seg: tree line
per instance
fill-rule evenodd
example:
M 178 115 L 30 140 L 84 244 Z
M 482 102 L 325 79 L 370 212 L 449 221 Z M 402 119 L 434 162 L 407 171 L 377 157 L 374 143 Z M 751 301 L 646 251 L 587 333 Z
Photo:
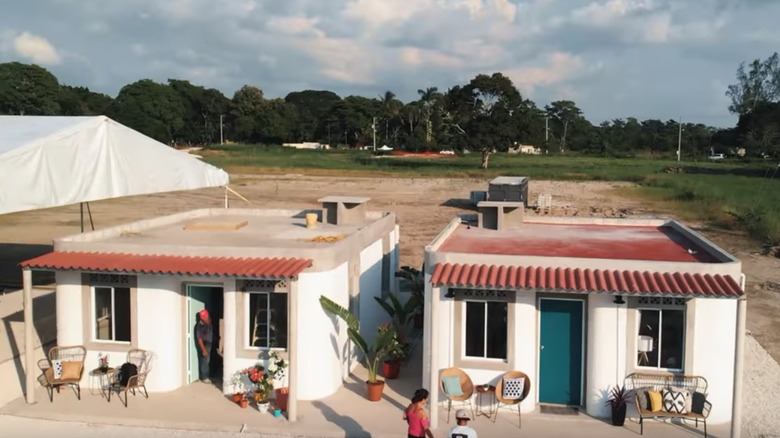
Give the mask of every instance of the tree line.
M 518 145 L 533 145 L 549 153 L 571 152 L 618 157 L 645 156 L 675 157 L 680 140 L 684 159 L 704 158 L 711 153 L 735 154 L 743 147 L 749 155 L 773 155 L 780 151 L 780 69 L 776 52 L 769 58 L 738 66 L 736 83 L 728 87 L 726 94 L 731 100 L 730 111 L 740 116 L 736 127 L 723 129 L 702 124 L 670 120 L 623 118 L 595 125 L 589 122 L 575 102 L 568 100 L 555 101 L 542 107 L 523 97 L 509 78 L 500 73 L 477 75 L 467 83 L 442 91 L 435 87 L 420 89 L 416 100 L 404 103 L 390 90 L 374 97 L 352 95 L 343 97 L 326 90 L 293 91 L 283 98 L 266 98 L 260 88 L 246 84 L 229 97 L 218 90 L 193 84 L 186 80 L 170 79 L 165 84 L 146 79 L 125 85 L 114 98 L 83 87 L 61 84 L 51 72 L 37 65 L 14 62 L 0 64 L 0 114 L 55 115 L 105 115 L 162 142 L 207 145 L 217 143 L 223 138 L 232 142 L 272 144 L 309 141 L 340 147 L 359 147 L 375 143 L 403 150 L 505 151 Z

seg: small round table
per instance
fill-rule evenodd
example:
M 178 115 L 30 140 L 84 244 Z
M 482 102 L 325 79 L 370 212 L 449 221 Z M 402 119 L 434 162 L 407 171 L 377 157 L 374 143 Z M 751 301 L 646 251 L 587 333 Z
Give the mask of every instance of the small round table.
M 487 384 L 485 385 L 479 385 L 475 387 L 477 393 L 477 397 L 476 416 L 482 415 L 492 419 L 493 411 L 493 406 L 495 403 L 495 393 L 496 387 L 493 385 Z M 489 400 L 488 410 L 486 411 L 482 409 L 482 400 L 483 394 L 488 394 Z
M 105 397 L 106 397 L 105 389 L 111 384 L 109 376 L 113 375 L 116 369 L 112 367 L 105 368 L 107 369 L 96 368 L 89 372 L 91 377 L 98 379 L 98 383 L 100 390 L 100 394 Z M 94 390 L 94 385 L 90 384 L 90 390 L 93 396 L 95 395 Z

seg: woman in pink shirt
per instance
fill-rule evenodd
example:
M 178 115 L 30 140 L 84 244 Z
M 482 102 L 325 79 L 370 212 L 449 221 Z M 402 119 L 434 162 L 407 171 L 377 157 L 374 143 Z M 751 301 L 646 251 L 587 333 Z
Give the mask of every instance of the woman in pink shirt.
M 428 415 L 423 407 L 429 396 L 429 392 L 425 389 L 417 389 L 411 400 L 411 404 L 405 409 L 403 419 L 407 421 L 408 425 L 408 438 L 435 438 L 429 428 L 429 422 Z

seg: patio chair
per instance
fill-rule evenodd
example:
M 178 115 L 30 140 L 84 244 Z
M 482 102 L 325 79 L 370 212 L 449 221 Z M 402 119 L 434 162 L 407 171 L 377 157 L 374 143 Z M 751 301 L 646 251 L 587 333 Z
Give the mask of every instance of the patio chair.
M 455 367 L 442 370 L 440 380 L 440 387 L 448 402 L 448 413 L 447 420 L 448 424 L 453 401 L 467 403 L 471 409 L 472 413 L 472 418 L 474 418 L 474 408 L 471 400 L 474 393 L 474 386 L 472 381 L 468 375 L 462 369 Z
M 527 397 L 530 392 L 531 386 L 530 380 L 525 373 L 518 371 L 510 371 L 503 375 L 496 385 L 495 396 L 498 403 L 493 421 L 495 422 L 501 405 L 510 406 L 517 406 L 519 418 L 519 427 L 521 427 L 522 419 L 520 405 L 523 400 Z
M 38 379 L 39 383 L 46 388 L 51 402 L 53 402 L 53 394 L 55 390 L 59 393 L 61 386 L 70 386 L 76 394 L 78 400 L 80 400 L 80 382 L 83 376 L 84 370 L 84 364 L 86 353 L 86 348 L 82 346 L 56 346 L 51 349 L 48 354 L 46 359 L 42 359 L 38 361 L 38 366 L 42 372 Z
M 136 365 L 137 369 L 137 374 L 129 378 L 126 385 L 122 385 L 119 379 L 119 373 L 120 369 L 117 370 L 108 388 L 108 400 L 110 403 L 112 392 L 116 392 L 119 398 L 127 408 L 128 404 L 128 392 L 131 392 L 135 397 L 137 389 L 148 400 L 148 392 L 145 386 L 145 382 L 152 367 L 153 352 L 147 350 L 137 349 L 132 349 L 127 354 L 127 358 L 126 362 Z M 121 398 L 124 393 L 124 400 Z

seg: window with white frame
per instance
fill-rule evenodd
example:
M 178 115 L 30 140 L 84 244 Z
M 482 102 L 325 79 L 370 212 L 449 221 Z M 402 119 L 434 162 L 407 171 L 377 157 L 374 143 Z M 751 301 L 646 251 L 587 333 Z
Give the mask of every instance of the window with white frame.
M 249 311 L 248 326 L 250 347 L 273 348 L 287 349 L 287 293 L 273 292 L 249 292 Z
M 457 296 L 463 299 L 465 311 L 465 317 L 463 331 L 464 347 L 464 355 L 468 358 L 499 359 L 506 360 L 508 356 L 508 309 L 507 294 L 503 291 L 462 290 L 456 292 Z
M 638 299 L 637 310 L 637 367 L 673 370 L 682 370 L 684 366 L 686 315 L 685 299 L 675 298 L 643 297 Z
M 126 287 L 102 286 L 96 286 L 92 288 L 93 294 L 93 305 L 94 339 L 100 341 L 131 342 L 131 319 L 130 288 Z

